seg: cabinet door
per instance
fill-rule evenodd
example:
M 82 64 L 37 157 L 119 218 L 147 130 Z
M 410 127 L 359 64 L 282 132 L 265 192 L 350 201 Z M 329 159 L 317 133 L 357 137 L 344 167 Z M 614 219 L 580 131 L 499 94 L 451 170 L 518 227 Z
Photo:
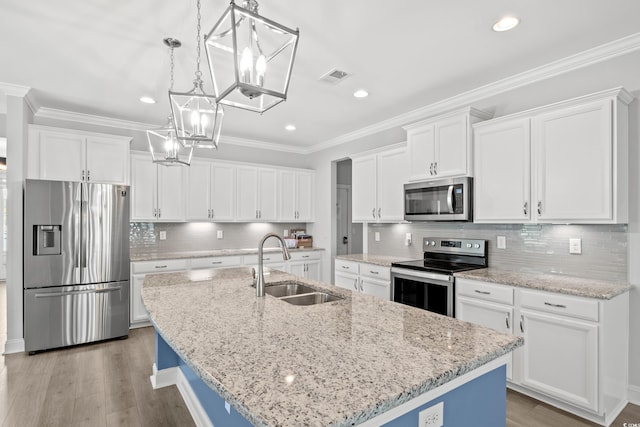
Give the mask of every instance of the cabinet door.
M 334 282 L 335 285 L 339 287 L 353 291 L 359 291 L 359 279 L 357 275 L 340 273 L 336 272 Z
M 386 151 L 378 154 L 377 165 L 377 214 L 379 221 L 400 221 L 404 219 L 404 185 L 407 180 L 407 152 L 405 148 Z
M 213 164 L 211 172 L 212 181 L 211 184 L 211 216 L 214 221 L 231 221 L 235 219 L 235 191 L 236 167 L 232 165 L 218 164 Z
M 314 186 L 314 174 L 310 172 L 299 172 L 297 182 L 297 221 L 310 222 L 314 220 L 313 202 Z
M 474 222 L 495 222 L 506 223 L 513 222 L 520 223 L 529 221 L 531 214 L 530 191 L 530 132 L 529 119 L 525 118 L 481 127 L 474 129 L 475 176 L 474 181 Z
M 563 221 L 580 220 L 587 221 L 612 220 L 613 210 L 612 165 L 613 160 L 612 133 L 612 101 L 606 100 L 554 111 L 534 118 L 534 143 L 537 181 L 537 196 L 536 203 L 540 204 L 539 221 Z
M 290 262 L 288 266 L 289 273 L 294 275 L 298 277 L 305 277 L 306 270 L 305 265 L 307 265 L 303 262 Z
M 596 323 L 581 321 L 525 309 L 520 309 L 520 329 L 525 343 L 521 350 L 521 376 L 520 381 L 522 385 L 545 394 L 593 411 L 598 411 L 597 391 L 598 387 L 598 327 Z
M 85 165 L 85 136 L 55 132 L 48 132 L 42 131 L 37 133 L 38 137 L 37 145 L 39 152 L 39 178 L 47 180 L 84 181 Z
M 254 167 L 245 167 L 241 166 L 237 168 L 236 190 L 237 219 L 254 221 L 258 220 L 258 170 Z
M 145 274 L 134 274 L 131 276 L 130 311 L 130 321 L 132 324 L 150 321 L 147 312 L 142 301 L 141 292 Z
M 408 156 L 409 158 L 409 180 L 416 181 L 429 179 L 434 177 L 433 168 L 435 161 L 435 144 L 434 125 L 430 124 L 420 128 L 413 129 L 407 133 Z
M 289 221 L 295 221 L 297 216 L 297 173 L 294 171 L 280 171 L 280 203 L 279 210 L 280 220 Z
M 354 158 L 352 159 L 352 220 L 369 222 L 377 220 L 376 185 L 376 155 Z
M 179 167 L 174 167 L 158 166 L 158 221 L 181 221 L 185 219 L 185 215 L 183 185 L 183 168 Z
M 100 183 L 117 184 L 129 184 L 129 140 L 90 136 L 86 138 L 86 165 L 87 181 Z
M 143 156 L 131 155 L 131 220 L 134 221 L 156 221 L 155 217 L 157 205 L 157 165 L 152 163 L 150 156 Z
M 361 276 L 359 280 L 360 280 L 360 287 L 362 291 L 366 294 L 376 296 L 382 298 L 386 300 L 390 300 L 390 281 L 385 281 L 367 278 Z
M 434 167 L 435 175 L 440 178 L 451 176 L 462 176 L 468 174 L 468 143 L 469 138 L 468 131 L 467 116 L 463 115 L 439 121 L 435 125 L 435 163 Z
M 211 203 L 211 162 L 193 160 L 187 171 L 187 179 L 185 191 L 186 203 L 186 219 L 194 221 L 208 221 L 212 218 L 210 209 Z
M 321 262 L 319 261 L 307 261 L 305 265 L 306 265 L 306 267 L 305 278 L 311 280 L 320 281 L 320 270 L 321 270 L 320 266 Z
M 273 221 L 277 220 L 278 210 L 278 190 L 277 183 L 278 181 L 277 170 L 273 169 L 261 169 L 258 170 L 259 176 L 258 182 L 259 184 L 259 221 Z

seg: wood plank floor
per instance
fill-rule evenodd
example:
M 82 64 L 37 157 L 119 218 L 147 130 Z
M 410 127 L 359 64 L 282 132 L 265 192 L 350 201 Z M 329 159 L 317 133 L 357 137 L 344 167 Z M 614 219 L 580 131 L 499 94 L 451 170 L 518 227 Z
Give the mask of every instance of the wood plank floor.
M 153 390 L 149 380 L 152 371 L 154 344 L 154 335 L 152 327 L 130 330 L 129 339 L 112 341 L 47 352 L 31 356 L 24 354 L 14 354 L 0 357 L 0 425 L 4 427 L 43 426 L 181 426 L 194 426 L 193 422 L 179 393 L 175 386 Z M 596 425 L 510 390 L 507 395 L 507 427 L 579 427 Z M 614 423 L 614 427 L 623 427 L 624 423 L 640 423 L 640 406 L 629 405 Z

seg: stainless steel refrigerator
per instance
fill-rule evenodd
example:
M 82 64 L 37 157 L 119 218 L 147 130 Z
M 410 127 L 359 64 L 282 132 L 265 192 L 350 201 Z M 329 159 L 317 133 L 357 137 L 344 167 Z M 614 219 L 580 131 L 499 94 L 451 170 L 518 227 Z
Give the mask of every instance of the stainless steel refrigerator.
M 24 200 L 24 321 L 25 350 L 30 352 L 96 341 L 128 335 L 129 321 L 129 186 L 41 180 L 26 180 Z

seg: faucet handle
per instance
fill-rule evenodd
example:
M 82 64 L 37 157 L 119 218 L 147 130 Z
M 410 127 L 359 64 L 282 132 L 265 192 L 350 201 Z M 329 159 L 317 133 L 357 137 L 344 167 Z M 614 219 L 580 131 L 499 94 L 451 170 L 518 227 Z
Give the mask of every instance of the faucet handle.
M 252 269 L 253 285 L 255 286 L 257 282 L 256 277 L 256 270 L 253 266 L 252 268 L 251 271 Z

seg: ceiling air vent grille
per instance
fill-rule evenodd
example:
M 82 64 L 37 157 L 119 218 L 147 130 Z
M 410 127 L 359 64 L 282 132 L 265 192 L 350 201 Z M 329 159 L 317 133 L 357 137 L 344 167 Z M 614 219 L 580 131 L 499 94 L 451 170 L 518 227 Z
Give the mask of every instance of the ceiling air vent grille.
M 347 72 L 340 70 L 336 69 L 332 69 L 327 73 L 321 76 L 319 80 L 327 83 L 336 84 L 344 80 L 350 76 Z

